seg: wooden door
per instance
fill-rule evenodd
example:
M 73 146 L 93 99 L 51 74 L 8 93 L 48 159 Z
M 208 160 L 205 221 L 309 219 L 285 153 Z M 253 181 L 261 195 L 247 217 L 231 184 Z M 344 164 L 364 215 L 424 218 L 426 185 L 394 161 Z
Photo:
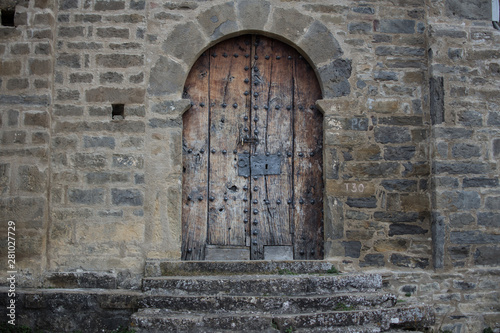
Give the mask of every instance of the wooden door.
M 185 85 L 184 98 L 192 99 L 192 107 L 183 116 L 183 163 L 182 260 L 223 259 L 281 259 L 321 259 L 323 255 L 323 219 L 322 140 L 322 115 L 313 104 L 322 96 L 313 70 L 294 48 L 265 36 L 246 35 L 222 42 L 203 53 L 191 70 Z

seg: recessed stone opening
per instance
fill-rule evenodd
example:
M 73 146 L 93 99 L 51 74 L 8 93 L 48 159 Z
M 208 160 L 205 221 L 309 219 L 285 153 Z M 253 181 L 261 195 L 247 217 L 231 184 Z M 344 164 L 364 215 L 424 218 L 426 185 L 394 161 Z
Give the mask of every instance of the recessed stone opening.
M 124 111 L 124 104 L 112 104 L 112 119 L 115 120 L 119 120 L 124 119 L 125 116 Z
M 15 27 L 14 16 L 15 18 L 15 9 L 2 9 L 1 12 L 1 25 L 4 26 L 8 26 Z

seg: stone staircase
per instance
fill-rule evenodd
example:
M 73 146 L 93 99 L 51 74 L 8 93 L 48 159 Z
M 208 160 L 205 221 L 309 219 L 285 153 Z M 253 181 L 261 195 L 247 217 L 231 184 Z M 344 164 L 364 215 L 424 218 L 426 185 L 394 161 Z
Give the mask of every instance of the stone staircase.
M 382 277 L 376 274 L 337 274 L 328 261 L 258 261 L 188 262 L 148 261 L 146 265 L 146 276 L 143 280 L 143 291 L 145 295 L 139 303 L 139 310 L 132 315 L 131 327 L 138 333 L 155 332 L 351 332 L 371 333 L 389 331 L 396 332 L 402 329 L 416 330 L 431 326 L 434 322 L 434 311 L 425 305 L 398 303 L 396 296 L 382 292 Z

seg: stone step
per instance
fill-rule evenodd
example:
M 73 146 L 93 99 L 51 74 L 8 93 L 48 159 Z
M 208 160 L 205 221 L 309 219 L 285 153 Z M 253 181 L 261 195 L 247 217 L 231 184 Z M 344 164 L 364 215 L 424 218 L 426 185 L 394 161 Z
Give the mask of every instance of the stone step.
M 143 291 L 154 294 L 181 295 L 193 294 L 198 295 L 216 295 L 220 294 L 233 295 L 277 296 L 284 295 L 329 295 L 333 293 L 350 292 L 374 292 L 382 287 L 382 277 L 377 274 L 341 274 L 339 275 L 239 275 L 217 276 L 182 276 L 151 277 L 143 279 Z
M 282 313 L 321 312 L 335 310 L 357 310 L 383 308 L 387 308 L 395 306 L 397 300 L 395 295 L 389 294 L 374 294 L 353 293 L 347 294 L 331 296 L 229 296 L 222 295 L 216 296 L 171 296 L 161 295 L 147 296 L 140 301 L 138 305 L 141 308 L 158 308 L 167 309 L 173 311 L 180 311 L 224 313 L 237 311 L 244 312 L 254 312 L 273 313 L 278 314 Z
M 388 331 L 392 326 L 403 327 L 423 327 L 430 326 L 434 321 L 434 313 L 429 307 L 421 306 L 412 306 L 410 307 L 398 307 L 386 309 L 355 311 L 336 311 L 295 314 L 280 314 L 236 312 L 222 314 L 206 313 L 175 312 L 164 309 L 141 309 L 132 316 L 132 326 L 137 333 L 176 332 L 220 332 L 226 330 L 234 332 L 249 332 L 253 331 L 266 332 L 281 332 L 301 330 L 305 332 L 320 329 L 331 331 L 341 327 L 363 327 L 378 328 L 382 331 Z M 377 332 L 373 330 L 366 332 Z
M 255 274 L 263 275 L 264 274 L 279 274 L 280 272 L 286 274 L 290 273 L 295 274 L 305 274 L 335 272 L 334 262 L 328 261 L 311 260 L 281 261 L 178 261 L 156 260 L 147 260 L 145 267 L 145 277 L 173 276 L 195 276 L 224 275 Z

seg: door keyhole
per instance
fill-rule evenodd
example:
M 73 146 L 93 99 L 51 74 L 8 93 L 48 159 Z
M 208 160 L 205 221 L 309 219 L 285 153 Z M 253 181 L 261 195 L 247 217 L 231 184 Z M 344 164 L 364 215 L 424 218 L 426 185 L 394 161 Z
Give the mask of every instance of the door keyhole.
M 265 164 L 265 168 L 267 171 L 268 168 L 268 164 Z

